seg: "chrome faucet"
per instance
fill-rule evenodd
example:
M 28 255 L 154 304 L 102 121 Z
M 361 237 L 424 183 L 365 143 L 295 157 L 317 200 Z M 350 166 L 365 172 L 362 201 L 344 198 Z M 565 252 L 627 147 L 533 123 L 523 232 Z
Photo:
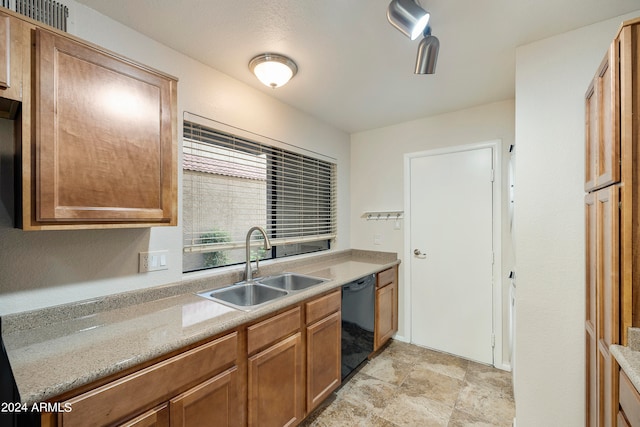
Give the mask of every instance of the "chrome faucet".
M 264 239 L 264 249 L 267 250 L 271 249 L 271 245 L 265 229 L 259 226 L 254 226 L 249 229 L 246 238 L 246 258 L 245 275 L 245 279 L 248 283 L 252 281 L 252 274 L 250 254 L 250 242 L 251 236 L 254 231 L 259 231 L 263 235 Z M 256 272 L 258 268 L 258 256 L 256 262 Z

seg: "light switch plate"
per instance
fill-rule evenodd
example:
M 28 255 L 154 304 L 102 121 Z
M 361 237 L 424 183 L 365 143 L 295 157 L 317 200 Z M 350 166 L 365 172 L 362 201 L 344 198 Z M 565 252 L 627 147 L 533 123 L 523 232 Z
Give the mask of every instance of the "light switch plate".
M 161 250 L 163 251 L 143 252 L 139 252 L 139 273 L 162 270 L 167 270 L 169 263 L 168 250 Z

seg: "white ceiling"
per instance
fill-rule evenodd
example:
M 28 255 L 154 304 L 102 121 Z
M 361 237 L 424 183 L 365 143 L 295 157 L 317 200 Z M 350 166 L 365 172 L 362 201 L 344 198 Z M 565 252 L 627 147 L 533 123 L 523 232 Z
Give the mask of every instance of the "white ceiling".
M 515 97 L 515 47 L 639 9 L 639 0 L 418 0 L 431 14 L 431 25 L 441 44 L 435 75 L 413 75 L 418 40 L 412 42 L 386 21 L 388 0 L 76 0 L 154 39 L 347 132 L 352 132 L 376 128 L 414 119 Z M 282 53 L 294 59 L 299 67 L 298 75 L 286 86 L 274 90 L 263 86 L 249 71 L 247 65 L 251 57 L 264 52 Z

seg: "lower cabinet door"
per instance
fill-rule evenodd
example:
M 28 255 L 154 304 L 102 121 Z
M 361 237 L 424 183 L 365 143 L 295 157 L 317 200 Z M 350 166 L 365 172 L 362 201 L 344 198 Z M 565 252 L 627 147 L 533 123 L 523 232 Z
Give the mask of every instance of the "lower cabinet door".
M 294 425 L 301 421 L 304 415 L 304 402 L 303 353 L 301 332 L 280 341 L 248 359 L 248 426 L 277 427 Z
M 226 426 L 239 426 L 241 422 L 240 406 L 238 396 L 238 382 L 237 367 L 234 367 L 170 400 L 170 427 Z
M 395 317 L 397 316 L 396 308 L 397 294 L 397 283 L 393 282 L 376 290 L 374 348 L 375 352 L 389 339 L 393 336 L 397 329 Z
M 315 408 L 341 384 L 341 314 L 339 311 L 307 327 L 307 414 Z
M 164 404 L 147 412 L 121 425 L 120 427 L 169 427 L 169 408 L 167 404 Z

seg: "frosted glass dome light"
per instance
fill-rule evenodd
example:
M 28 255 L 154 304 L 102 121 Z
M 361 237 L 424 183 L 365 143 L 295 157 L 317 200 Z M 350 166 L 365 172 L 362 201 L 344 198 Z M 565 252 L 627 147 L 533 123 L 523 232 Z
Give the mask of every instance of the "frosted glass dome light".
M 253 58 L 249 63 L 249 68 L 263 84 L 269 87 L 274 88 L 280 87 L 287 83 L 297 72 L 297 66 L 293 60 L 285 56 L 271 53 L 264 53 Z

